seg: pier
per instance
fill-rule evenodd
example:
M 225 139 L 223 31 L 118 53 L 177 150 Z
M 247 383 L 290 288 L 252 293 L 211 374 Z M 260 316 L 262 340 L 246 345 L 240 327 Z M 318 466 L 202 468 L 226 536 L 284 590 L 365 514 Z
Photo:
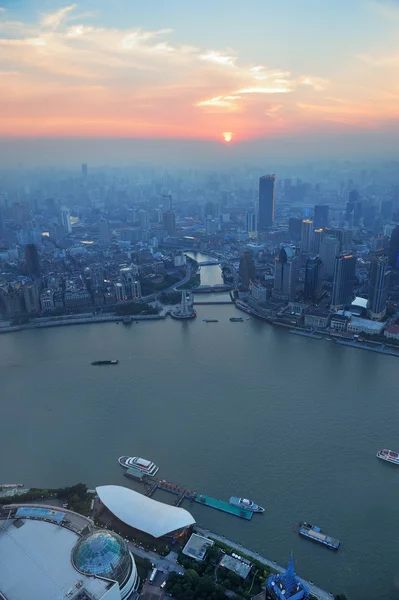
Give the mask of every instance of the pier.
M 138 469 L 127 469 L 123 475 L 144 484 L 146 488 L 144 495 L 148 497 L 153 497 L 157 489 L 159 489 L 173 494 L 177 497 L 174 502 L 174 506 L 180 506 L 184 500 L 197 503 L 226 513 L 249 521 L 253 516 L 252 512 L 246 509 L 241 509 L 232 505 L 225 501 L 216 499 L 212 497 L 198 493 L 182 486 L 174 484 L 163 479 L 159 480 L 154 479 L 142 474 Z

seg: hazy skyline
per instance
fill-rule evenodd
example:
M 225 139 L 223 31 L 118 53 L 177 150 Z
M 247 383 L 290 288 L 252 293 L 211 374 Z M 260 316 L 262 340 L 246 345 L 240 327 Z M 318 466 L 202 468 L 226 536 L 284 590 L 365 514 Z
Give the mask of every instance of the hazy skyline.
M 0 30 L 2 94 L 0 98 L 0 137 L 131 137 L 221 140 L 223 132 L 232 132 L 232 143 L 260 138 L 294 138 L 299 146 L 301 140 L 324 138 L 336 145 L 338 136 L 351 137 L 353 148 L 364 149 L 362 139 L 375 139 L 378 151 L 392 145 L 392 132 L 396 133 L 399 115 L 399 86 L 396 72 L 399 65 L 399 2 L 388 0 L 286 0 L 282 3 L 254 0 L 232 4 L 226 1 L 189 3 L 179 0 L 146 2 L 142 0 L 82 1 L 75 4 L 41 0 L 9 0 L 1 3 Z

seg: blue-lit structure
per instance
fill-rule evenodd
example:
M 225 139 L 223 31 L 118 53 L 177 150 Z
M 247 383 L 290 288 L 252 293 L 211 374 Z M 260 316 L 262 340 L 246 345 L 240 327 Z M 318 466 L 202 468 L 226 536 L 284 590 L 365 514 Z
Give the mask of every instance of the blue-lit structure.
M 266 596 L 266 600 L 309 600 L 309 590 L 305 584 L 301 582 L 295 573 L 293 558 L 291 554 L 287 569 L 284 573 L 270 576 L 267 581 Z

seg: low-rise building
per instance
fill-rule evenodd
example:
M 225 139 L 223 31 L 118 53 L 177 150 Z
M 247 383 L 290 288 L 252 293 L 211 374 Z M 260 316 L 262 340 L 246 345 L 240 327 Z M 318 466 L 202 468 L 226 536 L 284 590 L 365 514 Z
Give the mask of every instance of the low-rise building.
M 331 317 L 330 325 L 330 329 L 335 331 L 344 332 L 346 331 L 348 323 L 350 318 L 348 315 L 335 313 Z
M 55 307 L 54 302 L 54 294 L 53 290 L 49 289 L 44 289 L 46 290 L 43 290 L 40 296 L 40 300 L 41 308 L 42 312 L 53 312 Z
M 314 329 L 323 329 L 327 328 L 329 323 L 330 317 L 330 313 L 326 311 L 316 310 L 311 310 L 306 314 L 304 318 L 305 322 L 305 326 Z
M 347 327 L 347 331 L 354 334 L 365 333 L 371 335 L 377 335 L 381 334 L 384 328 L 384 323 L 382 323 L 368 319 L 364 319 L 356 316 L 352 316 L 350 321 Z
M 388 326 L 386 330 L 384 332 L 384 336 L 388 339 L 399 340 L 399 325 L 393 324 Z

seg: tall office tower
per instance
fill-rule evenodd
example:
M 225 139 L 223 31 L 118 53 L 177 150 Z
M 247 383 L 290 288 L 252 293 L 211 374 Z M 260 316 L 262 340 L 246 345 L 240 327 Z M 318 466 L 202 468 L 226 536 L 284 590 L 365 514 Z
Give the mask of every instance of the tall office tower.
M 26 309 L 26 313 L 36 313 L 40 312 L 40 293 L 39 288 L 35 283 L 25 285 L 23 290 Z
M 314 219 L 313 217 L 314 224 L 314 228 L 317 229 L 323 228 L 328 226 L 329 220 L 329 205 L 315 205 L 314 210 Z
M 137 299 L 141 297 L 141 286 L 140 281 L 136 280 L 133 285 L 132 288 L 132 297 L 135 299 Z
M 259 180 L 259 198 L 258 227 L 262 230 L 272 226 L 274 221 L 275 201 L 274 193 L 275 181 L 276 178 L 274 174 L 272 175 L 268 175 L 262 176 Z
M 26 267 L 27 273 L 31 278 L 40 277 L 41 271 L 38 253 L 37 248 L 35 244 L 27 244 L 25 247 L 25 255 Z
M 109 222 L 105 219 L 100 219 L 99 224 L 99 240 L 101 245 L 106 245 L 110 243 L 111 241 L 111 230 Z
M 319 254 L 324 266 L 324 275 L 328 277 L 332 277 L 334 273 L 335 259 L 339 252 L 339 240 L 335 236 L 331 235 L 322 236 L 320 241 L 320 245 Z
M 331 309 L 335 310 L 336 309 L 343 308 L 352 302 L 353 296 L 353 291 L 355 280 L 356 258 L 353 254 L 347 255 L 340 255 L 336 257 L 335 261 L 333 283 L 331 299 Z
M 386 200 L 381 202 L 381 218 L 386 221 L 390 221 L 392 219 L 393 213 L 393 201 L 391 200 Z
M 171 211 L 173 207 L 172 199 L 172 195 L 170 192 L 167 194 L 162 194 L 162 204 L 164 211 Z
M 138 213 L 139 220 L 140 226 L 142 230 L 147 231 L 149 228 L 149 216 L 147 211 L 145 210 L 140 210 Z
M 176 228 L 175 215 L 174 211 L 167 211 L 163 213 L 163 224 L 165 231 L 166 232 L 168 236 L 172 236 L 172 237 L 176 235 Z
M 320 245 L 322 237 L 325 235 L 325 230 L 321 228 L 322 229 L 318 229 L 314 230 L 313 235 L 313 253 L 318 255 L 320 251 Z
M 246 211 L 245 216 L 245 228 L 246 232 L 251 233 L 255 233 L 257 230 L 257 224 L 256 213 L 251 211 Z
M 293 248 L 289 247 L 285 247 L 280 250 L 279 256 L 275 258 L 274 290 L 285 295 L 290 299 L 294 298 L 296 294 L 297 268 L 297 257 L 295 256 Z
M 392 232 L 390 240 L 389 251 L 389 263 L 393 269 L 398 270 L 399 268 L 399 225 L 397 225 Z
M 384 255 L 376 255 L 372 257 L 369 281 L 369 289 L 367 307 L 369 317 L 374 320 L 380 320 L 384 318 L 386 313 L 386 304 L 390 275 L 390 269 L 388 263 L 388 257 Z
M 309 590 L 305 583 L 297 577 L 295 573 L 293 559 L 291 554 L 287 569 L 284 573 L 272 575 L 267 579 L 267 584 L 266 589 L 265 600 L 308 600 L 309 596 Z
M 65 232 L 65 233 L 69 234 L 72 233 L 72 227 L 70 217 L 70 213 L 69 209 L 65 206 L 62 206 L 60 210 L 60 214 L 61 224 Z
M 305 272 L 304 296 L 305 302 L 308 302 L 316 303 L 320 298 L 322 294 L 322 286 L 323 264 L 319 256 L 313 256 L 306 259 Z
M 358 226 L 360 225 L 360 221 L 362 217 L 362 203 L 363 202 L 359 201 L 354 204 L 353 222 L 354 226 Z
M 360 200 L 358 191 L 356 190 L 351 190 L 349 193 L 349 197 L 348 199 L 349 203 L 355 204 Z
M 205 230 L 206 234 L 210 235 L 214 235 L 218 230 L 219 225 L 219 221 L 215 219 L 210 218 L 206 218 L 205 223 Z
M 354 203 L 349 201 L 349 202 L 346 203 L 346 209 L 345 218 L 347 221 L 352 220 L 353 220 L 353 216 L 354 208 L 355 204 Z
M 312 252 L 313 236 L 313 221 L 309 219 L 305 219 L 302 221 L 301 232 L 301 247 L 302 253 L 308 254 L 308 253 Z
M 256 268 L 253 259 L 251 250 L 245 250 L 243 255 L 240 260 L 239 269 L 239 274 L 242 281 L 244 285 L 248 287 L 251 281 L 254 281 L 256 277 Z
M 339 230 L 334 230 L 336 235 L 339 242 L 339 246 L 338 253 L 342 254 L 347 253 L 352 249 L 352 243 L 353 231 L 350 229 L 337 229 Z
M 302 223 L 302 219 L 298 218 L 290 218 L 289 221 L 289 234 L 291 241 L 295 241 L 296 242 L 300 241 L 301 237 Z
M 81 170 L 82 176 L 85 180 L 86 179 L 88 174 L 88 165 L 85 163 L 84 162 L 81 166 Z
M 163 214 L 161 209 L 157 208 L 156 208 L 154 212 L 155 216 L 155 219 L 158 224 L 162 223 L 163 221 Z

